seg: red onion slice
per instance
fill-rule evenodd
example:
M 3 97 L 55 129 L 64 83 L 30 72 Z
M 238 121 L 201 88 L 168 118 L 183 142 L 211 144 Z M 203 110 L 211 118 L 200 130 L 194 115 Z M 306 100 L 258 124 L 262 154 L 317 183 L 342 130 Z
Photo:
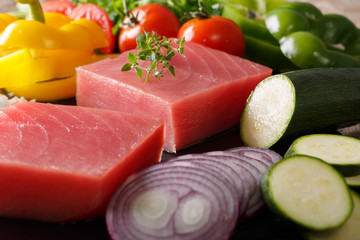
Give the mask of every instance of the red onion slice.
M 272 164 L 278 161 L 283 158 L 281 155 L 274 151 L 270 149 L 257 147 L 243 146 L 239 146 L 241 147 L 239 147 L 232 148 L 226 151 L 229 151 L 234 152 L 245 155 L 249 157 L 253 157 L 258 159 L 262 159 L 265 161 L 269 160 Z
M 171 161 L 155 165 L 139 172 L 130 177 L 121 185 L 112 198 L 109 204 L 106 215 L 106 221 L 111 239 L 129 240 L 144 239 L 148 240 L 157 239 L 182 239 L 186 240 L 195 239 L 228 239 L 235 227 L 238 216 L 238 198 L 235 187 L 224 177 L 215 171 L 199 167 L 199 165 L 186 162 Z
M 256 177 L 258 173 L 257 174 L 257 169 L 255 168 L 250 164 L 246 162 L 241 162 L 231 157 L 224 158 L 225 156 L 218 157 L 213 151 L 214 155 L 209 154 L 205 154 L 207 158 L 210 158 L 214 160 L 226 162 L 231 165 L 234 170 L 239 174 L 242 182 L 244 182 L 245 190 L 245 194 L 241 199 L 240 197 L 239 201 L 242 201 L 241 206 L 242 206 L 241 213 L 241 218 L 245 217 L 245 213 L 249 207 L 251 201 L 254 201 L 251 199 L 255 196 L 253 195 L 261 194 L 258 189 L 258 181 Z M 245 204 L 245 206 L 242 205 Z
M 269 166 L 261 160 L 255 158 L 251 158 L 244 155 L 238 154 L 237 152 L 223 151 L 225 152 L 219 151 L 214 151 L 212 152 L 208 152 L 204 154 L 215 157 L 221 159 L 225 161 L 229 161 L 230 159 L 237 160 L 236 162 L 240 168 L 244 168 L 250 172 L 252 176 L 251 180 L 248 176 L 244 175 L 244 179 L 249 185 L 250 191 L 251 191 L 247 209 L 244 215 L 245 219 L 251 217 L 259 211 L 264 205 L 264 204 L 259 186 L 259 181 L 261 174 L 267 170 Z
M 237 220 L 250 217 L 257 213 L 264 204 L 259 187 L 259 178 L 272 164 L 281 159 L 280 155 L 271 150 L 252 147 L 237 147 L 226 151 L 217 151 L 195 154 L 189 154 L 174 158 L 168 161 L 154 165 L 130 176 L 118 189 L 109 203 L 106 215 L 106 221 L 110 237 L 114 240 L 133 240 L 142 239 L 151 240 L 155 239 L 162 240 L 194 240 L 216 240 L 229 239 L 236 225 Z
M 247 210 L 248 206 L 249 199 L 250 193 L 250 189 L 245 182 L 242 171 L 234 171 L 237 167 L 235 162 L 232 162 L 231 159 L 228 161 L 222 161 L 221 159 L 212 157 L 205 154 L 188 154 L 186 155 L 180 156 L 172 159 L 171 161 L 190 161 L 200 165 L 200 167 L 209 168 L 221 174 L 229 179 L 236 187 L 239 199 L 239 217 L 242 217 Z

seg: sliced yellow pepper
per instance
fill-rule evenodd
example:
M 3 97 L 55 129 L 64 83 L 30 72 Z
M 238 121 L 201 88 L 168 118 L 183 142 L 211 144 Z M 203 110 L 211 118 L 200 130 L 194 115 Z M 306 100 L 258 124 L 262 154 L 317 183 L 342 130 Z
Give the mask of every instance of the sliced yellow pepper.
M 0 45 L 0 62 L 2 61 L 1 58 L 15 52 L 19 50 L 20 49 L 14 48 L 10 48 Z
M 19 97 L 21 96 L 29 100 L 35 99 L 36 101 L 43 102 L 50 102 L 65 99 L 69 99 L 74 97 L 76 93 L 76 74 L 73 75 L 66 78 L 50 81 L 37 83 L 26 85 L 11 87 L 5 89 L 6 91 L 15 95 Z
M 67 15 L 55 12 L 45 12 L 44 15 L 46 25 L 51 26 L 58 29 L 67 24 L 71 23 L 74 20 L 67 16 Z
M 19 20 L 18 18 L 12 15 L 4 13 L 0 13 L 0 32 L 3 32 L 6 27 L 11 23 L 17 20 Z
M 9 24 L 3 32 L 0 38 L 0 45 L 11 47 L 27 48 L 66 49 L 94 49 L 103 47 L 107 47 L 108 43 L 105 34 L 99 25 L 93 21 L 85 19 L 80 19 L 64 25 L 59 29 L 34 20 L 18 20 Z
M 32 15 L 41 17 L 41 21 L 35 20 L 20 20 L 10 15 L 0 14 L 0 87 L 17 96 L 22 96 L 28 99 L 34 99 L 38 101 L 54 101 L 62 99 L 74 97 L 76 90 L 76 67 L 87 64 L 100 59 L 94 55 L 94 50 L 108 46 L 107 38 L 101 27 L 93 21 L 86 19 L 73 20 L 67 16 L 59 13 L 48 13 L 42 14 L 39 9 L 39 5 L 37 0 L 24 0 L 24 3 L 30 3 L 38 13 Z
M 68 77 L 74 74 L 77 66 L 83 65 L 91 62 L 92 54 L 92 50 L 79 50 L 57 49 L 53 50 L 43 49 L 31 49 L 25 48 L 12 53 L 4 57 L 0 58 L 0 77 L 0 88 L 30 84 L 38 82 L 48 81 L 61 78 Z
M 102 29 L 97 23 L 91 20 L 83 18 L 81 18 L 77 20 L 71 22 L 71 24 L 76 25 L 78 25 L 85 28 L 90 32 L 91 32 L 95 43 L 95 46 L 92 48 L 96 49 L 109 46 L 109 43 L 104 31 Z M 61 27 L 61 30 L 65 31 L 69 25 L 63 25 L 65 26 Z
M 47 81 L 31 84 L 15 86 L 6 88 L 6 91 L 15 95 L 16 96 L 20 97 L 22 96 L 27 99 L 34 99 L 41 102 L 50 102 L 65 99 L 73 98 L 76 93 L 76 72 L 72 75 L 61 79 L 55 79 Z M 118 56 L 120 54 L 108 54 L 106 55 L 93 55 L 91 58 L 91 62 L 99 61 L 105 58 L 113 58 Z

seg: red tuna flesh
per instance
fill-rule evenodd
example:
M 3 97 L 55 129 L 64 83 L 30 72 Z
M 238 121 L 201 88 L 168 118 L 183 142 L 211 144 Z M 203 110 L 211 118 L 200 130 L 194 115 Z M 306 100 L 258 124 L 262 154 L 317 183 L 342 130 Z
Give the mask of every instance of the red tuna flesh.
M 0 111 L 0 216 L 55 222 L 72 221 L 96 217 L 104 215 L 108 201 L 118 186 L 131 174 L 143 168 L 160 161 L 164 139 L 164 124 L 162 120 L 115 111 L 82 107 L 30 102 L 20 102 Z
M 127 51 L 114 59 L 108 59 L 77 68 L 77 92 L 76 96 L 78 105 L 84 106 L 117 110 L 139 114 L 154 116 L 165 120 L 166 134 L 164 149 L 169 152 L 175 152 L 179 149 L 197 142 L 235 126 L 239 121 L 241 113 L 245 105 L 247 97 L 260 81 L 271 75 L 272 69 L 229 54 L 202 46 L 196 43 L 186 42 L 184 55 L 176 54 L 170 63 L 175 67 L 175 78 L 167 71 L 161 81 L 153 77 L 147 82 L 138 78 L 134 70 L 122 73 L 121 68 L 127 61 Z

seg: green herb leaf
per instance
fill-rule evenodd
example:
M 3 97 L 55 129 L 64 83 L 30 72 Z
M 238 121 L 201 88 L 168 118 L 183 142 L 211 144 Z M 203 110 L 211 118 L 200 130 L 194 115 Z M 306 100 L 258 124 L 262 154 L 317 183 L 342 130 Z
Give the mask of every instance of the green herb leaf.
M 155 61 L 151 63 L 153 64 L 150 65 L 150 69 L 148 70 L 154 70 L 155 69 L 156 70 L 156 68 L 158 64 L 158 63 L 159 62 Z M 154 71 L 154 72 L 155 72 L 155 71 Z
M 130 63 L 126 63 L 122 66 L 121 71 L 127 71 L 131 70 L 132 66 L 132 64 Z
M 170 61 L 171 59 L 175 54 L 175 52 L 169 52 L 166 57 L 167 58 L 165 59 Z
M 139 79 L 140 78 L 141 80 L 142 76 L 143 72 L 141 72 L 143 71 L 139 68 L 134 69 L 136 70 L 136 73 Z
M 145 82 L 149 80 L 150 75 L 154 75 L 159 81 L 163 76 L 164 69 L 166 69 L 175 77 L 175 67 L 170 64 L 171 59 L 176 53 L 183 54 L 184 50 L 185 39 L 180 40 L 178 39 L 174 39 L 175 46 L 172 41 L 165 37 L 157 36 L 155 33 L 151 34 L 144 30 L 144 34 L 140 33 L 136 39 L 137 45 L 136 49 L 139 50 L 136 54 L 129 52 L 127 59 L 128 59 L 129 63 L 124 64 L 121 69 L 123 71 L 128 71 L 134 68 L 138 77 L 142 80 L 143 74 L 142 70 L 146 71 L 146 75 Z M 138 61 L 148 61 L 150 62 L 148 67 L 144 67 L 143 64 L 139 65 Z
M 139 33 L 136 39 L 137 46 L 138 45 L 140 44 L 138 43 L 142 43 L 146 40 L 146 36 L 144 34 L 140 33 Z
M 131 64 L 135 64 L 136 62 L 136 57 L 134 55 L 134 53 L 133 55 L 130 51 L 128 54 L 127 60 L 128 59 Z
M 173 66 L 171 65 L 169 65 L 168 68 L 169 72 L 174 76 L 175 76 L 175 70 Z

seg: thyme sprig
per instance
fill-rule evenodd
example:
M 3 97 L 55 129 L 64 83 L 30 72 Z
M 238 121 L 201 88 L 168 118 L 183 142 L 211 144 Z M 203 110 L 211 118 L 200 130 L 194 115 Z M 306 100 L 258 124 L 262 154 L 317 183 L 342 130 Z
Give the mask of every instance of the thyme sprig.
M 173 45 L 171 40 L 164 36 L 158 36 L 154 33 L 150 34 L 149 32 L 144 31 L 144 34 L 140 33 L 137 37 L 136 41 L 137 45 L 136 49 L 140 50 L 138 53 L 134 54 L 130 51 L 127 58 L 129 62 L 124 64 L 121 69 L 121 71 L 128 71 L 134 68 L 138 77 L 138 78 L 142 79 L 143 75 L 143 71 L 146 71 L 146 75 L 145 82 L 147 82 L 152 73 L 156 78 L 160 80 L 163 76 L 163 72 L 167 69 L 175 77 L 175 69 L 173 65 L 169 65 L 172 58 L 176 53 L 183 54 L 184 50 L 185 39 L 180 40 L 178 39 L 174 39 L 174 43 L 178 46 Z M 146 61 L 146 60 L 150 61 L 150 65 L 146 67 L 141 66 L 138 61 Z

